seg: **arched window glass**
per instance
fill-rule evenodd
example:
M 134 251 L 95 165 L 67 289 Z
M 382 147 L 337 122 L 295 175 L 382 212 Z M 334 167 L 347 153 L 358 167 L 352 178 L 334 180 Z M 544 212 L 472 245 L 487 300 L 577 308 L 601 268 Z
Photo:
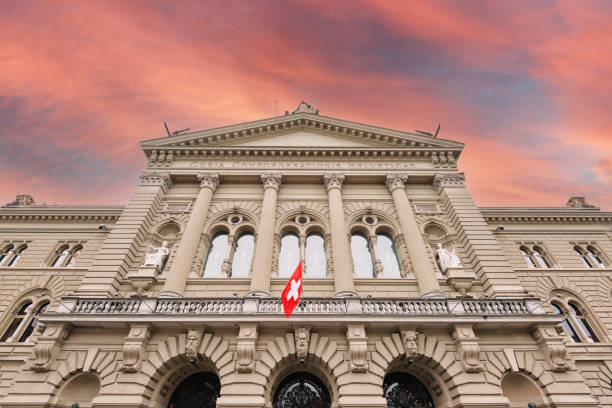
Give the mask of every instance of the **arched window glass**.
M 399 265 L 396 248 L 390 236 L 386 234 L 382 233 L 377 235 L 377 244 L 378 254 L 383 267 L 383 273 L 385 278 L 401 278 L 400 268 Z
M 373 278 L 374 276 L 371 252 L 370 250 L 369 243 L 365 236 L 359 233 L 356 233 L 351 235 L 351 247 L 353 262 L 355 270 L 355 276 L 358 278 Z
M 49 302 L 45 302 L 38 306 L 35 312 L 29 316 L 29 322 L 27 326 L 20 337 L 18 341 L 21 342 L 26 342 L 30 337 L 38 322 L 39 315 L 45 311 L 49 304 Z
M 27 247 L 27 245 L 22 245 L 15 253 L 15 254 L 12 259 L 11 259 L 7 262 L 7 266 L 13 266 L 17 264 L 18 260 L 19 260 L 26 249 Z
M 214 235 L 209 246 L 208 253 L 206 259 L 204 271 L 204 277 L 221 277 L 221 268 L 226 256 L 228 252 L 228 234 L 224 232 Z
M 568 303 L 571 313 L 575 316 L 580 326 L 583 331 L 584 335 L 591 339 L 595 342 L 600 342 L 590 326 L 584 315 L 576 304 L 572 302 Z
M 56 251 L 56 255 L 53 260 L 51 264 L 52 267 L 59 267 L 63 266 L 66 260 L 70 253 L 68 245 L 63 245 Z
M 306 277 L 311 278 L 324 278 L 327 274 L 326 268 L 327 266 L 327 262 L 325 250 L 325 242 L 323 237 L 318 234 L 309 234 L 306 240 L 305 258 L 306 270 Z
M 233 277 L 248 277 L 250 270 L 254 247 L 254 235 L 251 233 L 243 233 L 237 240 L 234 254 L 232 262 L 231 275 Z
M 520 250 L 522 255 L 529 268 L 536 268 L 536 264 L 531 256 L 529 251 L 526 247 L 522 246 L 521 245 Z
M 534 247 L 533 255 L 540 267 L 545 268 L 551 268 L 550 264 L 546 258 L 544 251 L 539 247 L 535 246 L 537 247 Z
M 217 406 L 216 401 L 219 396 L 221 387 L 219 379 L 215 374 L 204 372 L 200 372 L 194 374 L 182 381 L 173 393 L 168 404 L 168 408 L 213 408 Z
M 81 250 L 84 248 L 80 245 L 78 245 L 72 249 L 66 261 L 66 266 L 69 267 L 73 267 L 76 263 L 77 258 L 80 256 Z M 166 260 L 167 262 L 167 258 L 166 256 Z M 163 265 L 162 268 L 163 270 Z
M 593 268 L 593 266 L 587 257 L 583 250 L 578 247 L 574 247 L 575 252 L 576 252 L 581 259 L 584 265 L 589 268 Z
M 278 277 L 288 277 L 292 275 L 300 260 L 300 245 L 298 236 L 291 233 L 283 236 L 281 239 L 278 263 Z
M 400 372 L 394 372 L 385 376 L 383 383 L 383 396 L 387 401 L 387 407 L 392 408 L 414 407 L 417 408 L 434 408 L 433 400 L 426 387 L 416 378 L 406 373 Z
M 14 247 L 13 245 L 7 245 L 0 254 L 0 266 L 7 261 L 8 261 L 9 256 L 12 255 L 12 251 Z
M 563 317 L 563 321 L 562 323 L 566 331 L 575 342 L 581 342 L 581 340 L 565 315 L 565 314 L 562 308 L 558 305 L 554 303 L 551 303 L 551 306 L 555 314 L 559 315 Z
M 601 257 L 598 253 L 593 247 L 589 246 L 587 248 L 588 253 L 591 258 L 595 263 L 597 265 L 601 268 L 606 268 L 606 266 Z
M 24 319 L 26 319 L 32 307 L 32 302 L 26 302 L 21 306 L 10 324 L 0 339 L 0 342 L 4 342 L 11 337 L 12 337 L 19 327 Z

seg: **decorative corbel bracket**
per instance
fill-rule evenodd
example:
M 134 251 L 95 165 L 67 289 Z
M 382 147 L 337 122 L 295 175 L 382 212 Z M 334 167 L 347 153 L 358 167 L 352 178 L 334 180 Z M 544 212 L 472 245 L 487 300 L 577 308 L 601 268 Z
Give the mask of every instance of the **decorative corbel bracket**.
M 307 360 L 308 351 L 310 340 L 310 329 L 305 327 L 300 327 L 295 329 L 294 338 L 295 336 L 295 342 L 296 354 L 299 360 Z
M 563 337 L 559 334 L 554 326 L 540 326 L 535 328 L 530 332 L 538 345 L 547 358 L 551 370 L 555 372 L 564 372 L 570 370 L 572 367 L 571 361 L 564 343 Z
M 62 348 L 72 329 L 72 325 L 68 323 L 64 323 L 62 324 L 51 324 L 47 326 L 42 334 L 38 337 L 37 342 L 33 349 L 33 360 L 29 368 L 30 369 L 37 372 L 48 372 L 57 355 Z
M 483 370 L 483 366 L 480 360 L 480 353 L 479 338 L 475 336 L 473 329 L 471 325 L 456 325 L 453 329 L 452 336 L 455 342 L 456 348 L 457 346 L 458 355 L 466 372 L 471 373 L 479 372 Z
M 141 296 L 151 287 L 155 285 L 157 281 L 157 277 L 160 273 L 159 267 L 154 266 L 141 266 L 135 271 L 130 271 L 127 276 L 129 280 L 131 285 L 137 292 Z
M 365 330 L 365 325 L 361 324 L 349 324 L 347 327 L 347 338 L 349 345 L 350 368 L 352 372 L 366 372 L 368 368 L 367 338 Z
M 244 323 L 240 325 L 239 334 L 237 338 L 237 355 L 236 368 L 238 372 L 249 373 L 253 371 L 255 367 L 255 348 L 258 335 L 256 323 Z
M 145 357 L 145 349 L 148 344 L 151 334 L 149 324 L 131 325 L 127 338 L 126 336 L 124 339 L 124 344 L 122 350 L 123 360 L 121 364 L 119 365 L 118 370 L 126 373 L 134 373 L 139 371 L 141 364 Z

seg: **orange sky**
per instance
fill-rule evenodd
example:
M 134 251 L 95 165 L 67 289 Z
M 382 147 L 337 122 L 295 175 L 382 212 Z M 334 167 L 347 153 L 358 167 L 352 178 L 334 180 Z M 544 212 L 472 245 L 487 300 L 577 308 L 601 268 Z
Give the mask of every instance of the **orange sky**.
M 274 100 L 279 100 L 279 112 L 294 109 L 300 100 L 316 101 L 322 114 L 404 130 L 434 130 L 440 121 L 441 137 L 467 143 L 459 165 L 479 206 L 563 206 L 570 195 L 584 195 L 592 203 L 612 211 L 612 193 L 612 81 L 612 5 L 605 1 L 514 1 L 344 2 L 304 1 L 210 2 L 116 1 L 28 2 L 4 5 L 0 18 L 0 183 L 0 204 L 12 201 L 17 193 L 31 193 L 38 203 L 79 204 L 126 204 L 145 163 L 137 142 L 163 135 L 163 120 L 172 128 L 201 129 L 274 116 Z

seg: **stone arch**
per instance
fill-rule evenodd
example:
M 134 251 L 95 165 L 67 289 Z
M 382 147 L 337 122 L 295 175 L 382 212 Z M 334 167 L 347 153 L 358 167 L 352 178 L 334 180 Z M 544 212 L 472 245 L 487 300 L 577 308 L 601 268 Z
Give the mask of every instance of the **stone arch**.
M 148 381 L 144 386 L 143 396 L 151 401 L 152 407 L 164 408 L 174 388 L 184 379 L 190 375 L 202 371 L 208 371 L 218 376 L 221 384 L 222 394 L 224 386 L 232 385 L 228 380 L 230 374 L 234 371 L 233 354 L 229 349 L 229 342 L 221 337 L 210 333 L 205 333 L 202 338 L 197 357 L 191 361 L 186 355 L 186 346 L 187 334 L 182 333 L 177 336 L 172 336 L 159 342 L 156 351 L 150 352 L 141 367 L 141 371 L 149 375 Z
M 322 205 L 314 205 L 315 209 L 302 205 L 294 208 L 289 208 L 289 206 L 285 206 L 277 212 L 279 212 L 275 229 L 276 233 L 280 234 L 283 227 L 290 222 L 292 218 L 298 215 L 303 214 L 313 217 L 317 220 L 312 223 L 317 224 L 323 229 L 322 233 L 329 233 L 328 213 L 322 211 Z M 319 203 L 308 203 L 311 204 L 321 204 Z
M 236 211 L 245 215 L 254 223 L 256 230 L 258 229 L 258 224 L 261 212 L 261 202 L 257 201 L 220 201 L 214 203 L 210 206 L 207 218 L 207 222 L 203 231 L 208 231 L 212 222 L 213 222 L 224 216 L 228 216 Z
M 448 406 L 452 398 L 449 390 L 459 386 L 455 381 L 454 376 L 463 370 L 459 362 L 457 362 L 454 353 L 448 350 L 444 342 L 433 336 L 427 336 L 422 333 L 418 333 L 417 350 L 415 357 L 407 358 L 401 338 L 399 333 L 393 333 L 375 342 L 376 351 L 372 352 L 371 358 L 370 371 L 375 374 L 376 384 L 380 389 L 380 394 L 382 395 L 383 380 L 388 373 L 395 371 L 402 371 L 411 374 L 419 379 L 428 389 L 434 401 L 436 406 Z
M 548 402 L 548 398 L 544 393 L 542 388 L 529 376 L 521 372 L 506 372 L 501 380 L 500 387 L 503 395 L 511 403 L 511 407 L 523 407 L 530 403 L 535 403 L 538 405 Z
M 85 373 L 76 373 L 70 376 L 70 378 L 66 379 L 58 390 L 52 401 L 53 406 L 69 407 L 74 402 L 78 402 L 80 407 L 87 407 L 99 395 L 101 388 L 101 384 L 98 375 L 90 372 Z
M 265 379 L 262 396 L 265 400 L 267 407 L 271 406 L 271 402 L 277 387 L 284 378 L 293 372 L 306 371 L 315 375 L 325 384 L 332 400 L 332 406 L 337 406 L 337 402 L 342 396 L 342 385 L 350 383 L 345 375 L 350 374 L 348 364 L 344 359 L 344 353 L 338 350 L 337 341 L 332 341 L 316 332 L 311 332 L 308 350 L 308 355 L 303 364 L 299 360 L 296 354 L 294 333 L 290 332 L 282 336 L 277 336 L 274 340 L 268 341 L 267 349 L 261 353 L 260 359 L 255 370 Z

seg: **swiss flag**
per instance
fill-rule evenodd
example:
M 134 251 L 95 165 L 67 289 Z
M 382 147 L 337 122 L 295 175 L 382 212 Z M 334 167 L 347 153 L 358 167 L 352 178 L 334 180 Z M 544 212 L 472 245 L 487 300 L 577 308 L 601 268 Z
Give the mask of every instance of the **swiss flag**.
M 298 304 L 301 296 L 302 290 L 302 262 L 300 261 L 293 274 L 290 278 L 284 289 L 282 293 L 282 301 L 285 314 L 288 319 Z

